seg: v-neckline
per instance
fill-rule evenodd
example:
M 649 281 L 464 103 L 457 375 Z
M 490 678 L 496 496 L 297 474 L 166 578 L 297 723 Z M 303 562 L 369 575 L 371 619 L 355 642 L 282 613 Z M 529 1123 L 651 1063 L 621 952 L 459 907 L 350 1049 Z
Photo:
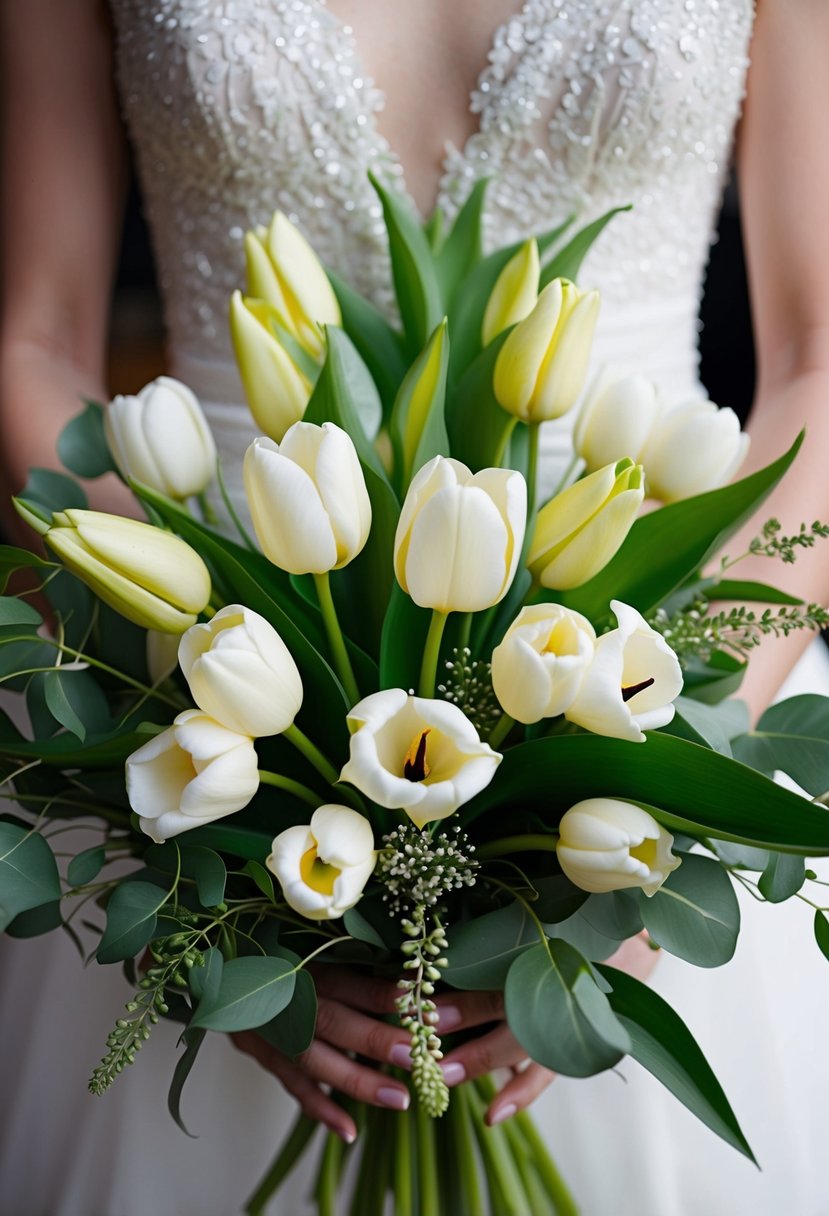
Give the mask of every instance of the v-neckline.
M 377 119 L 386 109 L 387 95 L 365 71 L 354 27 L 340 17 L 326 0 L 314 0 L 318 8 L 326 12 L 343 45 L 347 50 L 355 69 L 353 74 L 370 83 L 377 103 L 368 116 L 372 136 L 396 169 L 399 188 L 406 194 L 421 224 L 425 224 L 433 213 L 445 203 L 447 180 L 453 172 L 452 160 L 466 165 L 473 142 L 481 136 L 483 108 L 478 111 L 478 122 L 459 148 L 447 137 L 443 142 L 443 154 L 439 162 L 437 178 L 432 191 L 432 206 L 426 215 L 409 189 L 405 164 L 388 138 L 382 133 Z M 474 113 L 473 102 L 476 96 L 491 90 L 482 88 L 491 72 L 494 54 L 513 24 L 524 26 L 533 0 L 521 0 L 513 12 L 495 27 L 483 63 L 468 97 L 468 111 Z

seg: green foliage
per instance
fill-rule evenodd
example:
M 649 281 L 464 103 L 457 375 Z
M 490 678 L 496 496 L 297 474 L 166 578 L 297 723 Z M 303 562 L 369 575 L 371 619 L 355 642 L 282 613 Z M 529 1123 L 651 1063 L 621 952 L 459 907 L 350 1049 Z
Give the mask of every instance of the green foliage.
M 291 1001 L 294 991 L 296 970 L 286 959 L 267 956 L 259 957 L 250 956 L 232 959 L 224 964 L 217 990 L 203 993 L 191 1023 L 191 1027 L 229 1032 L 257 1028 L 272 1020 Z
M 313 1039 L 317 1013 L 317 1000 L 315 986 L 309 973 L 302 968 L 295 972 L 295 988 L 289 1003 L 267 1023 L 258 1027 L 257 1032 L 264 1040 L 290 1057 L 297 1057 L 309 1048 Z M 286 961 L 295 966 L 301 961 L 298 956 L 289 951 L 281 951 Z
M 812 694 L 805 694 L 784 700 L 769 708 L 758 721 L 757 726 L 734 741 L 734 755 L 743 762 L 768 774 L 781 769 L 811 795 L 820 796 L 829 790 L 829 698 Z
M 134 957 L 145 948 L 154 936 L 158 913 L 167 900 L 168 892 L 151 883 L 141 881 L 125 882 L 114 888 L 106 907 L 106 927 L 96 953 L 98 962 L 104 964 L 118 962 Z
M 404 494 L 414 474 L 436 455 L 448 456 L 450 451 L 444 415 L 444 407 L 449 356 L 449 343 L 445 319 L 436 329 L 425 348 L 417 357 L 401 383 L 391 415 L 390 432 L 394 449 L 398 490 Z
M 118 471 L 109 449 L 104 428 L 104 408 L 100 403 L 88 400 L 83 411 L 69 421 L 59 435 L 57 445 L 58 456 L 69 472 L 79 477 L 93 479 L 112 471 Z
M 67 879 L 71 887 L 81 887 L 93 881 L 105 864 L 106 854 L 104 846 L 99 844 L 86 849 L 72 858 L 67 868 Z
M 329 269 L 328 274 L 341 308 L 343 327 L 366 365 L 382 399 L 384 416 L 388 417 L 398 387 L 406 371 L 407 363 L 401 336 L 389 325 L 379 310 L 355 291 L 336 274 Z
M 531 917 L 521 902 L 514 901 L 506 906 L 454 927 L 446 954 L 448 965 L 444 972 L 444 978 L 452 987 L 467 990 L 500 989 L 504 986 L 508 972 L 516 957 L 539 938 Z
M 565 246 L 555 253 L 542 270 L 539 286 L 544 287 L 555 278 L 559 277 L 575 281 L 584 258 L 609 222 L 618 214 L 631 210 L 632 206 L 628 205 L 612 209 L 577 232 Z
M 86 509 L 88 505 L 87 497 L 83 489 L 74 478 L 53 470 L 41 468 L 33 468 L 29 472 L 27 481 L 19 496 L 23 501 L 44 509 L 49 513 L 71 509 Z
M 728 962 L 733 955 L 740 926 L 739 906 L 729 875 L 716 860 L 694 854 L 685 854 L 679 868 L 672 873 L 665 884 L 651 897 L 641 895 L 640 908 L 643 923 L 654 942 L 670 952 L 699 967 L 716 967 Z
M 760 892 L 766 900 L 772 903 L 783 902 L 797 893 L 805 883 L 806 871 L 804 859 L 795 855 L 772 852 L 758 882 Z
M 484 206 L 489 179 L 480 179 L 474 185 L 456 218 L 448 235 L 438 246 L 435 258 L 437 275 L 445 312 L 449 312 L 464 293 L 469 276 L 480 262 L 483 256 L 482 235 Z
M 33 829 L 9 819 L 1 819 L 0 824 L 0 930 L 5 929 L 19 914 L 60 899 L 61 890 L 57 867 L 53 853 L 47 841 Z
M 18 547 L 3 545 L 0 549 L 0 593 L 5 592 L 9 580 L 16 571 L 24 569 L 45 570 L 52 568 L 54 564 L 46 560 L 37 554 Z
M 180 1106 L 183 1089 L 195 1063 L 206 1034 L 206 1030 L 187 1028 L 182 1035 L 182 1040 L 185 1045 L 185 1050 L 176 1063 L 171 1082 L 167 1101 L 168 1111 L 181 1130 L 187 1135 L 194 1138 L 183 1121 Z
M 374 176 L 370 175 L 371 182 L 380 199 L 389 236 L 389 248 L 395 291 L 409 353 L 412 358 L 425 346 L 428 338 L 440 321 L 443 314 L 440 286 L 428 240 L 413 215 L 407 200 L 385 189 Z
M 828 961 L 829 959 L 829 919 L 823 910 L 816 910 L 814 918 L 814 934 L 816 942 L 821 952 Z

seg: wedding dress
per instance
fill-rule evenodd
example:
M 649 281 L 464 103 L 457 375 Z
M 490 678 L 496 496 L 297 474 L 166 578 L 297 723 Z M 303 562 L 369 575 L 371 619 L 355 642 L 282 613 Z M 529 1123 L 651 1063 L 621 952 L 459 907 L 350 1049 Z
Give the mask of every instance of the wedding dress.
M 498 31 L 470 102 L 480 127 L 463 148 L 447 147 L 437 201 L 451 219 L 478 178 L 490 178 L 486 236 L 491 247 L 549 227 L 575 210 L 584 222 L 619 204 L 634 204 L 605 230 L 584 265 L 580 280 L 603 293 L 595 360 L 652 376 L 671 402 L 699 395 L 696 345 L 700 284 L 743 90 L 753 18 L 753 0 L 528 0 Z M 156 249 L 170 342 L 171 370 L 201 395 L 221 452 L 231 492 L 241 501 L 240 458 L 254 433 L 232 362 L 227 327 L 228 298 L 244 279 L 243 232 L 281 208 L 303 230 L 322 258 L 382 307 L 392 308 L 381 212 L 366 176 L 369 169 L 402 191 L 405 170 L 378 130 L 384 100 L 363 73 L 354 35 L 321 0 L 113 0 L 122 100 L 135 145 Z M 829 1127 L 819 1046 L 829 990 L 803 906 L 766 908 L 743 899 L 744 928 L 735 962 L 718 971 L 699 971 L 669 956 L 661 958 L 652 983 L 681 1012 L 724 1084 L 764 1170 L 762 1174 L 697 1122 L 634 1062 L 587 1082 L 558 1079 L 533 1109 L 587 1216 L 716 1216 L 730 1214 L 821 1216 L 829 1211 L 824 1160 Z M 159 1026 L 139 1058 L 103 1099 L 88 1097 L 84 1083 L 127 994 L 118 968 L 80 968 L 69 943 L 57 935 L 39 942 L 11 943 L 5 950 L 0 1017 L 17 1028 L 15 1051 L 5 1053 L 0 1080 L 8 1121 L 0 1175 L 12 1181 L 0 1201 L 3 1216 L 233 1216 L 249 1182 L 259 1176 L 293 1113 L 277 1083 L 219 1036 L 211 1036 L 185 1093 L 184 1113 L 198 1140 L 184 1138 L 163 1109 L 175 1053 L 176 1027 Z M 566 424 L 551 424 L 544 439 L 548 481 L 563 450 Z M 272 1211 L 292 1216 L 306 1210 L 300 1181 L 276 1200 Z M 806 686 L 818 680 L 813 650 Z

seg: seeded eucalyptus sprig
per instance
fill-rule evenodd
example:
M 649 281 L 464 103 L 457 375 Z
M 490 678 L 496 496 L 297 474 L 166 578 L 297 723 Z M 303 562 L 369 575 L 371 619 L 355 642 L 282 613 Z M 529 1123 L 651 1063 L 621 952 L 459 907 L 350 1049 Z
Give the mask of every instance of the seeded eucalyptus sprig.
M 781 522 L 772 516 L 763 526 L 760 534 L 751 540 L 747 550 L 735 558 L 723 557 L 721 564 L 722 572 L 750 556 L 760 556 L 779 559 L 788 564 L 793 564 L 796 560 L 798 549 L 808 549 L 813 547 L 817 540 L 829 537 L 829 525 L 815 520 L 810 526 L 803 522 L 796 534 L 789 536 L 781 535 L 782 527 Z
M 758 646 L 763 636 L 785 637 L 793 632 L 805 629 L 818 631 L 829 627 L 829 612 L 818 604 L 811 603 L 805 607 L 782 607 L 775 611 L 769 607 L 759 614 L 743 605 L 711 615 L 707 614 L 708 601 L 701 597 L 669 618 L 663 610 L 659 609 L 650 622 L 672 648 L 683 665 L 695 657 L 707 662 L 714 650 L 728 650 L 742 657 Z

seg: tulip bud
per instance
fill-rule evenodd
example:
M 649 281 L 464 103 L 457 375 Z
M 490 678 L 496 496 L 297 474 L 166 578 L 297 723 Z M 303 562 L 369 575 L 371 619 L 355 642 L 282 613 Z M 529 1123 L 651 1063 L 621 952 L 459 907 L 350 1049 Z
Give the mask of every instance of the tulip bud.
M 266 865 L 278 879 L 286 902 L 298 913 L 313 920 L 338 918 L 357 903 L 376 863 L 373 834 L 369 821 L 356 811 L 336 804 L 325 804 L 313 812 L 310 824 L 290 827 L 275 837 Z
M 479 611 L 494 605 L 504 596 L 513 579 L 524 539 L 527 492 L 523 476 L 511 470 L 485 469 L 474 475 L 457 460 L 436 456 L 418 471 L 411 483 L 400 516 L 394 544 L 395 573 L 403 590 L 419 605 L 445 613 L 452 611 Z
M 45 532 L 44 539 L 68 569 L 89 586 L 97 597 L 128 619 L 145 628 L 180 634 L 194 623 L 209 601 L 211 590 L 210 576 L 204 563 L 196 551 L 176 536 L 151 525 L 123 517 L 85 510 L 70 509 L 54 514 L 52 526 Z
M 268 229 L 260 227 L 246 234 L 245 243 L 248 289 L 250 295 L 266 301 L 277 310 L 282 324 L 311 355 L 320 357 L 325 347 L 319 326 L 330 324 L 339 326 L 343 323 L 338 301 L 320 261 L 299 229 L 277 210 Z
M 637 610 L 614 599 L 610 605 L 617 618 L 618 628 L 601 636 L 596 643 L 593 659 L 585 673 L 575 698 L 565 712 L 567 719 L 597 734 L 638 742 L 646 740 L 643 731 L 657 729 L 671 722 L 675 712 L 673 701 L 681 693 L 683 685 L 682 672 L 676 655 L 661 635 L 651 628 Z
M 560 835 L 556 851 L 563 873 L 577 886 L 589 892 L 600 893 L 629 888 L 641 888 L 647 896 L 653 896 L 682 861 L 671 852 L 673 837 L 647 811 L 631 803 L 609 798 L 591 798 L 578 803 L 563 815 L 559 827 Z
M 565 590 L 580 586 L 597 574 L 613 557 L 625 539 L 644 499 L 644 480 L 642 467 L 624 459 L 583 478 L 554 497 L 539 511 L 528 557 L 528 565 L 534 578 L 547 588 Z
M 295 574 L 322 573 L 345 566 L 363 550 L 371 525 L 371 507 L 360 462 L 349 434 L 331 422 L 318 425 L 298 422 L 287 431 L 280 445 L 267 438 L 255 439 L 246 452 L 243 468 L 244 483 L 254 529 L 265 554 L 279 568 Z
M 491 668 L 493 688 L 500 704 L 510 717 L 525 724 L 562 714 L 575 698 L 585 672 L 593 657 L 596 634 L 590 622 L 579 613 L 555 604 L 542 603 L 525 607 L 507 631 L 502 642 L 493 650 Z
M 343 768 L 340 779 L 351 783 L 379 805 L 391 809 L 403 809 L 419 829 L 432 820 L 445 818 L 489 784 L 502 757 L 479 738 L 476 728 L 458 707 L 448 702 L 415 697 L 398 688 L 370 694 L 351 709 L 347 719 L 351 735 L 349 760 Z
M 568 280 L 554 279 L 542 291 L 532 312 L 513 329 L 506 339 L 497 357 L 493 378 L 494 395 L 501 406 L 525 422 L 535 423 L 560 417 L 574 406 L 582 390 L 587 371 L 600 301 L 599 292 L 583 292 Z
M 152 738 L 126 760 L 126 787 L 130 806 L 140 818 L 141 829 L 159 843 L 179 834 L 241 810 L 251 799 L 259 787 L 258 758 L 251 739 L 228 730 L 197 709 L 178 714 L 171 727 Z
M 178 660 L 196 704 L 227 729 L 256 738 L 282 733 L 291 725 L 302 703 L 303 687 L 295 662 L 276 630 L 260 615 L 241 605 L 229 605 L 216 613 L 207 623 L 194 625 L 181 637 Z
M 733 410 L 718 407 L 710 401 L 697 400 L 688 402 L 667 412 L 656 427 L 642 455 L 650 493 L 667 504 L 723 486 L 736 473 L 746 456 L 749 445 L 749 436 L 740 430 L 740 422 Z
M 634 375 L 614 380 L 606 370 L 596 380 L 580 409 L 573 436 L 575 452 L 586 462 L 587 472 L 593 472 L 626 456 L 638 462 L 660 414 L 660 406 L 654 384 L 641 376 Z
M 482 326 L 481 344 L 486 347 L 499 333 L 521 321 L 530 314 L 537 301 L 540 268 L 538 246 L 535 239 L 526 240 L 503 268 L 496 281 L 487 303 Z
M 171 498 L 180 500 L 202 493 L 213 478 L 216 468 L 216 448 L 209 427 L 196 397 L 188 387 L 173 378 L 162 376 L 148 384 L 135 396 L 116 396 L 104 414 L 104 425 L 109 448 L 123 476 L 140 482 Z
M 249 408 L 257 424 L 266 434 L 280 442 L 287 429 L 304 415 L 313 386 L 280 343 L 276 335 L 275 323 L 279 321 L 279 316 L 269 303 L 251 298 L 243 298 L 238 290 L 232 294 L 230 309 L 230 330 L 236 358 Z

